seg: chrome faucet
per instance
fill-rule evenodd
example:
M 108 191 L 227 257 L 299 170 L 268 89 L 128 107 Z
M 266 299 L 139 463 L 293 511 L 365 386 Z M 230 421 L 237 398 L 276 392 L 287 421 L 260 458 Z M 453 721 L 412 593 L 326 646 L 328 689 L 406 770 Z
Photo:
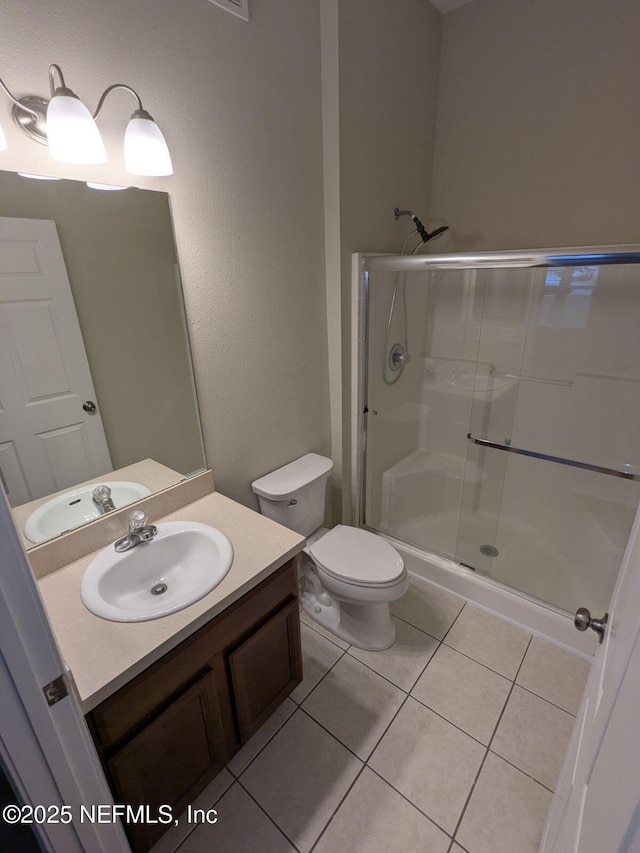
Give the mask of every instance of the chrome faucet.
M 114 550 L 119 553 L 127 551 L 137 546 L 142 543 L 151 541 L 157 535 L 157 526 L 148 524 L 148 516 L 141 510 L 133 510 L 128 514 L 129 529 L 129 533 L 114 543 Z
M 92 501 L 102 515 L 103 514 L 115 510 L 116 508 L 111 496 L 111 490 L 109 486 L 105 485 L 99 485 L 92 491 Z

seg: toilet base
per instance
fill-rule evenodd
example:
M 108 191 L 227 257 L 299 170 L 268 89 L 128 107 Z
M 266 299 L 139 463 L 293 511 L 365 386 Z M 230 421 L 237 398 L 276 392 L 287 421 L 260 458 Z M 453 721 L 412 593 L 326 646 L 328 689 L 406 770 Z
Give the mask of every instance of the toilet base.
M 381 651 L 392 646 L 396 638 L 396 629 L 391 617 L 388 603 L 355 604 L 348 602 L 339 602 L 324 591 L 321 602 L 312 591 L 306 590 L 301 597 L 302 607 L 309 617 L 340 638 L 361 649 L 373 651 Z

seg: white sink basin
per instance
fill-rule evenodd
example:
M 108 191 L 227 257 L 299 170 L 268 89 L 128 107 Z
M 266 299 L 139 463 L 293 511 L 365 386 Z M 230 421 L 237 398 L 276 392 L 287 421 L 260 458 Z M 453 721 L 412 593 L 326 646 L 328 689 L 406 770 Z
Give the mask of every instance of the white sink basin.
M 30 542 L 37 544 L 100 517 L 102 514 L 90 497 L 97 486 L 108 486 L 111 490 L 111 498 L 117 509 L 152 494 L 151 490 L 139 483 L 131 483 L 126 480 L 102 480 L 63 494 L 51 499 L 34 510 L 24 524 L 24 534 Z
M 32 543 L 37 544 L 102 516 L 93 502 L 92 497 L 93 492 L 98 485 L 107 485 L 111 490 L 111 496 L 117 510 L 152 493 L 146 486 L 134 482 L 105 480 L 63 493 L 41 505 L 27 519 L 24 526 L 24 534 Z
M 85 570 L 81 585 L 81 598 L 86 607 L 98 616 L 112 621 L 125 622 L 147 621 L 165 616 L 187 607 L 205 596 L 219 584 L 229 571 L 233 558 L 233 547 L 225 534 L 209 525 L 192 522 L 164 522 L 157 525 L 158 534 L 151 541 L 142 543 L 123 553 L 117 553 L 112 544 L 98 554 Z

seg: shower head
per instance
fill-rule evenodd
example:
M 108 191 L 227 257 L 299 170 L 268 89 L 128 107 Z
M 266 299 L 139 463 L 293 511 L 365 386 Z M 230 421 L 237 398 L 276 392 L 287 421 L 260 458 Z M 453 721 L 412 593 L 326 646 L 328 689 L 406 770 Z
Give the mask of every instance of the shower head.
M 437 239 L 439 237 L 447 230 L 449 230 L 449 226 L 442 226 L 427 234 L 425 242 L 429 240 Z
M 423 224 L 413 212 L 409 210 L 400 210 L 397 206 L 394 210 L 394 217 L 397 221 L 402 216 L 409 216 L 415 224 L 416 229 L 422 240 L 425 243 L 440 236 L 445 231 L 449 229 L 449 226 L 442 226 L 429 233 L 425 228 Z

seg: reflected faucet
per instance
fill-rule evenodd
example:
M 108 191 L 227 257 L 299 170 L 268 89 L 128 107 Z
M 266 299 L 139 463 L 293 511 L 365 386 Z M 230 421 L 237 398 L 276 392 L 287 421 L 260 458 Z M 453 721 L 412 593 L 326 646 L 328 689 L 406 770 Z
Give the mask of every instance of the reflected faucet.
M 105 485 L 99 485 L 92 491 L 92 501 L 102 515 L 116 509 L 115 505 L 111 497 L 111 490 L 109 486 Z
M 157 526 L 148 524 L 148 516 L 141 510 L 133 510 L 128 514 L 129 528 L 129 533 L 114 543 L 114 550 L 119 553 L 125 552 L 137 546 L 142 543 L 151 541 L 157 535 Z

